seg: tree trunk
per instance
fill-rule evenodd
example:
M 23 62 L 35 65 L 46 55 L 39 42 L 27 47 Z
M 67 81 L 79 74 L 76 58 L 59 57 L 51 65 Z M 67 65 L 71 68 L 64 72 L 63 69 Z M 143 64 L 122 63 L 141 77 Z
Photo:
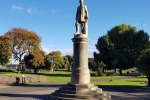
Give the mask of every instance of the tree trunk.
M 146 75 L 148 80 L 148 84 L 146 85 L 150 86 L 150 74 L 148 74 Z
M 68 67 L 68 71 L 70 71 L 70 67 Z
M 21 58 L 20 56 L 19 63 L 18 70 L 18 74 L 20 74 L 21 66 Z
M 104 67 L 102 72 L 105 73 L 105 69 Z
M 34 74 L 38 73 L 39 71 L 39 69 L 38 68 L 34 68 Z
M 114 73 L 116 73 L 116 68 L 114 68 Z
M 122 74 L 122 68 L 119 68 L 119 72 L 121 76 Z
M 21 65 L 19 61 L 18 70 L 18 74 L 20 74 Z
M 18 74 L 20 74 L 20 63 L 18 66 Z
M 54 68 L 51 68 L 51 72 L 54 72 Z

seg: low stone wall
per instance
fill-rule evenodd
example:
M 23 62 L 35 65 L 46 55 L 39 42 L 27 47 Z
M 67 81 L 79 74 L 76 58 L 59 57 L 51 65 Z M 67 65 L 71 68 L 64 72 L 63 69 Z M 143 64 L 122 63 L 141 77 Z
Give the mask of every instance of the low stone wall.
M 1 75 L 0 78 L 0 84 L 11 84 L 16 83 L 17 79 L 19 79 L 19 83 L 22 83 L 22 76 L 18 77 L 14 76 L 7 76 Z M 41 75 L 37 76 L 27 76 L 23 79 L 23 83 L 30 83 L 35 82 L 33 83 L 46 82 L 47 80 L 47 78 L 43 76 L 39 76 Z
M 16 77 L 12 76 L 2 76 L 4 75 L 0 76 L 0 84 L 9 84 L 17 82 L 16 81 Z

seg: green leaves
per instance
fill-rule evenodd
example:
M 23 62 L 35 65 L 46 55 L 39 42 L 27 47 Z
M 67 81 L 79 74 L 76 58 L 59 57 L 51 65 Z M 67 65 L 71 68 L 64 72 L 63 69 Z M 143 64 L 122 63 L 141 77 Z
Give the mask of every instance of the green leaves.
M 107 34 L 103 36 L 100 37 L 97 42 L 96 47 L 99 52 L 100 53 L 96 53 L 95 51 L 94 56 L 95 60 L 99 60 L 104 62 L 107 66 L 108 69 L 112 69 L 112 61 L 116 60 L 114 59 L 118 60 L 118 65 L 117 63 L 116 68 L 126 69 L 129 68 L 134 67 L 135 61 L 136 59 L 139 55 L 141 51 L 146 49 L 150 47 L 149 36 L 147 33 L 142 30 L 137 31 L 136 28 L 129 25 L 123 24 L 119 25 L 118 25 L 109 30 Z
M 139 71 L 144 74 L 150 74 L 150 49 L 145 49 L 147 50 L 142 51 L 140 56 L 137 58 L 136 65 Z
M 56 65 L 54 66 L 53 67 L 61 68 L 59 67 L 61 67 L 63 63 L 63 59 L 61 55 L 61 52 L 59 51 L 53 51 L 46 56 L 47 62 L 48 62 L 52 65 Z

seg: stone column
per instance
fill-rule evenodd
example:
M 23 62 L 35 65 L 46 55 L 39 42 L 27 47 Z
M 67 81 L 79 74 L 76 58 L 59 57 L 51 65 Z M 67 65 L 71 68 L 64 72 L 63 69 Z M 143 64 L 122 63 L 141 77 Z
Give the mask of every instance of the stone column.
M 105 93 L 103 93 L 101 88 L 97 88 L 99 87 L 94 85 L 95 84 L 90 83 L 90 74 L 88 66 L 88 46 L 89 38 L 84 34 L 75 34 L 73 39 L 72 37 L 73 44 L 73 50 L 74 58 L 72 71 L 71 78 L 71 82 L 70 82 L 65 85 L 61 87 L 50 95 L 50 96 L 47 97 L 47 100 L 110 100 L 111 98 L 111 96 Z
M 77 34 L 77 36 L 76 34 L 72 40 L 74 44 L 73 47 L 74 45 L 73 49 L 74 61 L 72 71 L 71 80 L 71 84 L 89 84 L 90 82 L 90 75 L 88 65 L 88 47 L 89 37 L 88 39 L 85 35 L 84 37 L 84 34 Z

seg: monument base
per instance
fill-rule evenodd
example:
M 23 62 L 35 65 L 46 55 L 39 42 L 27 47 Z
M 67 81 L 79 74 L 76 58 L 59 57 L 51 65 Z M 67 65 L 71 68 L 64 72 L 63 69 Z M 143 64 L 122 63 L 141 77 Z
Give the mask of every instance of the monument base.
M 111 96 L 107 94 L 102 92 L 102 89 L 97 87 L 98 86 L 94 86 L 94 84 L 74 84 L 68 83 L 68 84 L 62 87 L 61 87 L 53 93 L 46 99 L 49 100 L 110 100 L 111 98 Z

